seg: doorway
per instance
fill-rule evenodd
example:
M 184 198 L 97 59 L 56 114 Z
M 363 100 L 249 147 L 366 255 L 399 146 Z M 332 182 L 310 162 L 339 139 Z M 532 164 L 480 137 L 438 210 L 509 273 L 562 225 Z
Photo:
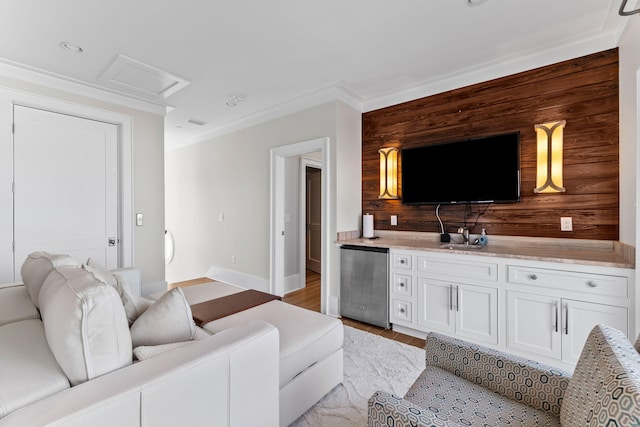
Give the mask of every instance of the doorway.
M 321 274 L 321 198 L 322 193 L 321 178 L 321 169 L 307 165 L 305 168 L 305 223 L 305 268 L 317 274 Z
M 284 295 L 285 285 L 284 267 L 285 259 L 284 250 L 286 238 L 285 233 L 285 202 L 287 190 L 287 183 L 285 177 L 285 162 L 288 157 L 299 157 L 312 152 L 319 152 L 320 154 L 322 168 L 320 174 L 321 180 L 321 224 L 320 239 L 321 251 L 320 255 L 321 263 L 320 267 L 321 275 L 321 312 L 326 313 L 329 306 L 329 295 L 326 278 L 330 267 L 329 247 L 331 228 L 329 209 L 329 202 L 331 198 L 331 187 L 329 183 L 329 138 L 321 138 L 313 140 L 305 141 L 271 149 L 271 187 L 270 256 L 270 292 L 281 296 Z M 301 267 L 300 274 L 305 271 L 307 267 Z M 300 253 L 305 245 L 303 243 L 300 247 Z M 301 233 L 302 237 L 307 233 Z M 305 257 L 301 255 L 303 262 Z

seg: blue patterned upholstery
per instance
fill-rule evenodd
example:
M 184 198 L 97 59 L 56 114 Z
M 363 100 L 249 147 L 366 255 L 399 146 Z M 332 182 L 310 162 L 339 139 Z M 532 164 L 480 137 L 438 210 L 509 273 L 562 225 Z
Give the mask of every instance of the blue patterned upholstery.
M 573 377 L 565 394 L 561 414 L 562 426 L 640 426 L 640 356 L 622 332 L 606 326 L 599 325 L 592 330 L 586 342 L 574 372 Z
M 368 426 L 507 426 L 640 426 L 640 356 L 622 332 L 605 326 L 596 326 L 589 336 L 573 377 L 564 371 L 529 360 L 436 333 L 430 333 L 425 340 L 426 368 L 403 398 L 379 391 L 369 399 Z

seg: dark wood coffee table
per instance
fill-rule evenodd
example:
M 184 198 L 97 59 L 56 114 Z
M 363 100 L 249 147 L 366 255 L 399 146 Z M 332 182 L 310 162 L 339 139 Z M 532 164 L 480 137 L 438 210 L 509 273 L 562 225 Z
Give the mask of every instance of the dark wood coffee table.
M 196 325 L 201 327 L 207 323 L 239 312 L 265 303 L 274 300 L 282 300 L 279 296 L 252 289 L 191 305 L 192 315 Z

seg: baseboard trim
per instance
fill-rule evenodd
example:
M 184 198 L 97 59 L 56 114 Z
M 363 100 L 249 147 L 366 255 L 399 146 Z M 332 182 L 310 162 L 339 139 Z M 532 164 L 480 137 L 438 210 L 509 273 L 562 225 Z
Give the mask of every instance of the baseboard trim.
M 284 289 L 284 293 L 286 294 L 293 291 L 298 290 L 303 288 L 301 285 L 301 275 L 299 274 L 294 274 L 285 277 Z
M 215 266 L 211 266 L 206 273 L 206 277 L 233 285 L 248 289 L 254 289 L 266 292 L 270 292 L 270 284 L 268 280 L 255 276 L 240 272 Z

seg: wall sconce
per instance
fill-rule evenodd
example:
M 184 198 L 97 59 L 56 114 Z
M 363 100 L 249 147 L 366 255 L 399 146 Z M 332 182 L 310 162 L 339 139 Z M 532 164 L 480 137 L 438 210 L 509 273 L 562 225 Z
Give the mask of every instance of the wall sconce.
M 534 125 L 537 135 L 537 172 L 536 187 L 533 193 L 556 193 L 565 192 L 563 185 L 563 176 L 562 172 L 563 164 L 563 130 L 567 122 L 563 120 L 560 121 Z
M 378 150 L 380 154 L 380 193 L 378 197 L 380 199 L 398 199 L 398 181 L 397 174 L 398 170 L 397 166 L 398 164 L 398 148 L 390 147 Z

